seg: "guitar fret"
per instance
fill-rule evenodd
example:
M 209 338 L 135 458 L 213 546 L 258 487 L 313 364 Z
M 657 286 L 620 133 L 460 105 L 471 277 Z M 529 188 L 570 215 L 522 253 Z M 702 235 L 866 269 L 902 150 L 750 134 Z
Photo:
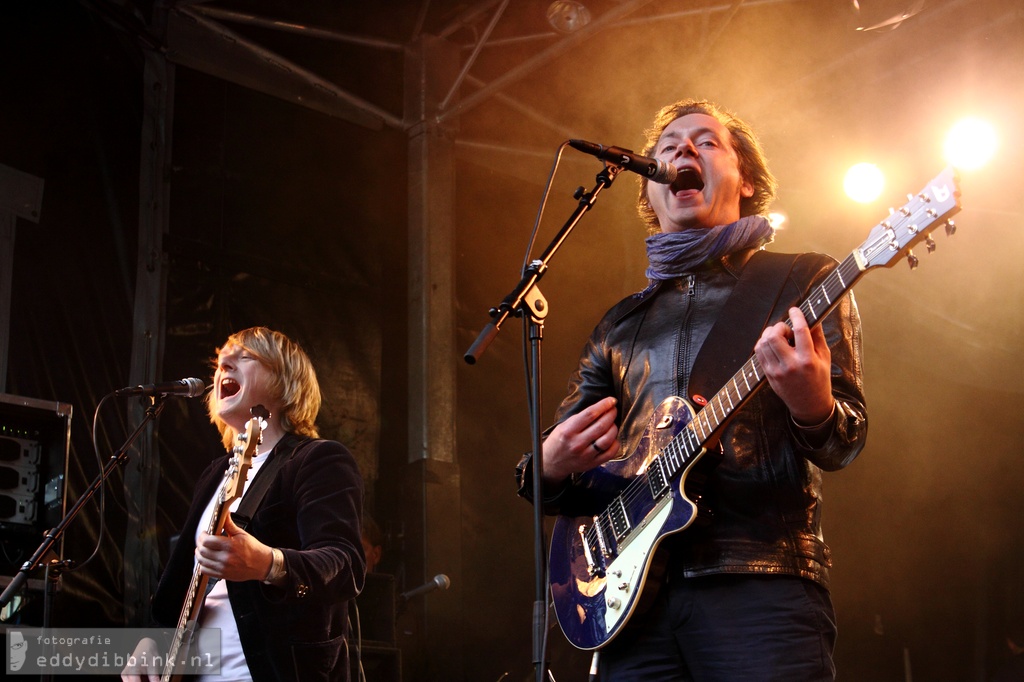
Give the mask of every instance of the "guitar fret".
M 816 314 L 814 310 L 814 304 L 809 298 L 806 302 L 806 311 L 801 305 L 801 309 L 804 314 L 805 318 L 810 322 L 811 319 L 816 319 Z
M 722 404 L 720 396 L 716 395 L 709 403 L 709 407 L 712 409 L 712 415 L 715 420 L 715 429 L 721 424 L 724 419 L 725 413 Z
M 697 448 L 696 446 L 699 441 L 696 438 L 696 434 L 690 429 L 688 424 L 688 428 L 684 431 L 686 440 L 687 447 L 683 465 L 688 464 L 691 453 L 696 452 Z
M 673 439 L 665 449 L 669 466 L 669 470 L 666 476 L 671 477 L 679 468 L 679 452 L 677 440 Z
M 670 445 L 673 453 L 672 461 L 672 465 L 668 472 L 669 478 L 674 477 L 677 472 L 682 468 L 685 460 L 685 452 L 684 445 L 687 431 L 685 429 L 673 439 Z
M 707 419 L 707 410 L 702 410 L 698 415 L 696 420 L 701 430 L 701 435 L 704 440 L 709 437 L 712 430 Z

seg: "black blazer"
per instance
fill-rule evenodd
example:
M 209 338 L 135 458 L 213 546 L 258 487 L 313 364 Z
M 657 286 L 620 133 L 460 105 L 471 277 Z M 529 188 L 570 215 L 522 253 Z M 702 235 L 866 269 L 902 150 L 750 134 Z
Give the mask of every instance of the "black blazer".
M 288 571 L 287 583 L 279 588 L 256 581 L 228 582 L 228 591 L 247 664 L 255 682 L 349 680 L 349 669 L 346 644 L 348 603 L 362 588 L 366 568 L 360 532 L 363 485 L 354 458 L 341 443 L 325 440 L 308 440 L 299 443 L 268 489 L 246 530 L 260 541 L 283 551 Z M 162 625 L 175 626 L 193 571 L 195 535 L 200 516 L 223 478 L 227 457 L 215 460 L 200 477 L 186 521 L 155 594 L 153 605 L 154 616 Z M 257 477 L 268 468 L 267 460 Z

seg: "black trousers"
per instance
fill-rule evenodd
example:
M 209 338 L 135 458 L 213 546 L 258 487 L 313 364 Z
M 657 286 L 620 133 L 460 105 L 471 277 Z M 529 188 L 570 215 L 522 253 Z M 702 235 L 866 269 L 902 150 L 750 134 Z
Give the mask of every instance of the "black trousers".
M 817 583 L 792 576 L 728 574 L 697 578 L 678 579 L 662 586 L 655 605 L 647 613 L 635 614 L 626 628 L 600 652 L 599 664 L 601 682 L 659 681 L 706 682 L 831 682 L 836 678 L 832 657 L 836 635 L 835 616 L 829 593 Z

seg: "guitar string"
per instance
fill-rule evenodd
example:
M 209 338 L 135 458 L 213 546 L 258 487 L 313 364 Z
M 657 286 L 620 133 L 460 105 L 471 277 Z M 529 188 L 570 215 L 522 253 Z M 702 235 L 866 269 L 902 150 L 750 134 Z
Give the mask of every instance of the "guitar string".
M 722 394 L 732 402 L 729 392 L 730 384 L 736 389 L 737 405 L 741 405 L 761 384 L 763 380 L 760 363 L 753 355 L 732 378 L 666 445 L 652 460 L 645 472 L 632 480 L 604 511 L 595 516 L 596 523 L 584 532 L 592 547 L 600 551 L 597 524 L 611 532 L 604 535 L 613 538 L 617 547 L 622 536 L 616 532 L 612 509 L 617 506 L 625 516 L 625 521 L 629 526 L 623 533 L 628 533 L 634 525 L 630 520 L 642 493 L 654 502 L 670 487 L 676 474 L 691 463 L 710 436 L 738 407 L 726 409 Z M 808 297 L 799 306 L 812 328 L 824 316 L 828 314 L 864 273 L 851 252 L 813 291 L 824 295 L 826 304 L 819 317 L 812 301 L 814 295 Z M 904 213 L 908 205 L 916 200 L 921 202 L 920 210 L 926 214 L 932 200 L 923 191 L 876 226 L 884 229 L 873 247 L 888 248 L 892 240 L 881 241 L 887 231 L 894 235 L 920 216 L 916 210 Z M 648 473 L 655 464 L 658 468 L 663 484 L 656 495 L 652 495 Z M 921 227 L 911 226 L 912 240 L 924 237 L 925 229 L 939 220 L 938 215 Z M 709 429 L 702 441 L 694 429 L 702 422 L 710 427 L 709 410 L 717 423 Z M 681 464 L 664 468 L 661 463 L 681 458 Z M 749 390 L 743 395 L 737 377 L 742 378 Z M 748 380 L 748 364 L 756 382 L 751 386 Z M 683 440 L 687 441 L 685 450 L 680 445 Z M 901 246 L 895 253 L 903 251 L 907 246 Z M 786 323 L 792 328 L 791 319 Z M 716 405 L 722 416 L 716 413 Z

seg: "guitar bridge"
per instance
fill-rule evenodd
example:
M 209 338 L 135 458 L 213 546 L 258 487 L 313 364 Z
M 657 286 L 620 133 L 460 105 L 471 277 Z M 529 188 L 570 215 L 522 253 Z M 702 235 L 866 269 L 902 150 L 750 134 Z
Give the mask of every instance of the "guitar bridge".
M 595 577 L 602 578 L 605 576 L 604 561 L 600 567 L 595 563 L 594 559 L 587 536 L 586 530 L 586 526 L 581 524 L 578 528 L 578 532 L 587 564 L 587 569 L 588 573 L 591 578 Z

